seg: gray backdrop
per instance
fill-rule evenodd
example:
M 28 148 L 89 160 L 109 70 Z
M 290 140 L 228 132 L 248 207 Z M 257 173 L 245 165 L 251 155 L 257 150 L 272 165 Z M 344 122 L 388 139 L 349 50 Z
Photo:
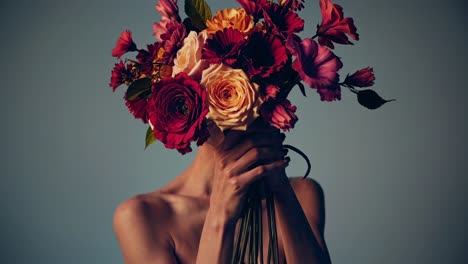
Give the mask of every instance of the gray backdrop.
M 297 128 L 288 134 L 287 143 L 297 146 L 310 155 L 313 169 L 312 176 L 320 182 L 325 192 L 327 216 L 326 239 L 334 263 L 468 263 L 466 222 L 468 221 L 466 199 L 467 143 L 466 100 L 467 96 L 466 1 L 335 0 L 344 6 L 345 15 L 354 17 L 361 39 L 355 46 L 340 46 L 335 50 L 345 63 L 341 76 L 360 68 L 373 65 L 377 79 L 375 89 L 385 98 L 398 100 L 372 112 L 357 104 L 354 94 L 344 90 L 342 102 L 322 103 L 315 91 L 309 91 L 306 99 L 297 91 L 292 92 L 292 101 L 299 106 Z M 112 227 L 113 211 L 119 203 L 135 194 L 152 191 L 176 177 L 191 161 L 193 154 L 182 156 L 157 144 L 144 151 L 145 125 L 132 117 L 123 104 L 123 88 L 113 94 L 108 84 L 114 60 L 110 53 L 121 31 L 130 28 L 140 48 L 153 41 L 151 25 L 160 19 L 154 8 L 155 1 L 91 0 L 69 1 L 50 0 L 38 1 L 1 1 L 1 57 L 0 70 L 2 85 L 1 173 L 0 196 L 0 263 L 124 263 Z M 307 21 L 304 37 L 312 35 L 320 18 L 318 0 L 308 1 L 302 15 Z M 292 177 L 304 173 L 305 163 L 297 156 L 292 156 L 293 160 L 288 172 Z M 213 10 L 236 6 L 235 2 L 209 0 Z

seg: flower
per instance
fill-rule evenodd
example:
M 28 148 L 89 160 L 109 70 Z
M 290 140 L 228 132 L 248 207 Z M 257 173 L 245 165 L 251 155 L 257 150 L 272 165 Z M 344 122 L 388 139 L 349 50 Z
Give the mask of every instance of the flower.
M 248 126 L 259 116 L 259 108 L 262 102 L 258 85 L 250 82 L 248 77 L 241 69 L 234 69 L 223 64 L 213 64 L 203 72 L 202 76 L 201 83 L 206 89 L 209 105 L 209 111 L 207 118 L 214 121 L 219 128 L 223 131 L 227 129 L 242 130 L 246 130 Z
M 152 25 L 153 30 L 153 34 L 158 42 L 160 42 L 162 41 L 161 36 L 163 34 L 167 31 L 166 28 L 167 24 L 172 21 L 164 16 L 158 23 L 153 23 L 153 27 Z
M 125 105 L 126 105 L 128 109 L 136 119 L 141 119 L 145 124 L 148 123 L 147 101 L 147 99 L 139 97 L 136 98 L 132 100 L 127 100 L 126 97 L 127 92 L 125 92 L 124 95 Z
M 341 6 L 333 3 L 329 0 L 320 0 L 320 4 L 322 16 L 322 23 L 317 28 L 317 34 L 319 42 L 322 45 L 327 46 L 332 49 L 334 48 L 333 42 L 341 44 L 352 44 L 346 35 L 350 36 L 355 40 L 359 40 L 359 35 L 357 34 L 357 30 L 355 26 L 352 18 L 343 18 L 343 10 Z
M 292 10 L 293 11 L 299 11 L 303 9 L 304 7 L 304 1 L 306 0 L 280 0 L 279 3 L 283 6 Z
M 278 4 L 275 3 L 270 5 L 266 8 L 264 8 L 264 15 L 266 26 L 270 29 L 273 34 L 281 35 L 286 38 L 293 33 L 297 33 L 302 31 L 304 27 L 304 20 L 299 17 L 296 13 Z
M 165 78 L 156 83 L 152 87 L 152 94 L 148 101 L 148 111 L 150 126 L 152 127 L 155 138 L 163 143 L 167 149 L 176 149 L 183 154 L 190 152 L 192 150 L 190 146 L 191 142 L 197 141 L 198 146 L 203 144 L 208 137 L 205 121 L 205 117 L 208 112 L 208 106 L 206 98 L 206 92 L 199 83 L 193 80 L 185 73 L 181 72 L 174 77 Z
M 292 66 L 295 71 L 297 71 L 303 81 L 312 88 L 316 88 L 319 93 L 321 94 L 329 90 L 335 91 L 339 78 L 338 71 L 343 65 L 341 61 L 327 48 L 320 45 L 310 38 L 306 38 L 300 42 L 298 38 L 289 38 L 287 44 L 289 50 L 296 58 L 293 62 Z M 328 95 L 322 98 L 329 98 Z M 334 95 L 338 95 L 335 92 Z
M 248 14 L 253 16 L 254 17 L 254 21 L 258 21 L 261 18 L 263 18 L 263 8 L 267 6 L 269 3 L 265 0 L 237 0 L 237 1 L 242 7 L 246 12 Z
M 111 74 L 111 80 L 109 84 L 110 87 L 112 87 L 113 93 L 122 84 L 131 82 L 135 77 L 130 65 L 125 66 L 125 64 L 120 59 L 120 62 L 115 64 Z
M 172 64 L 176 56 L 177 51 L 181 48 L 184 42 L 183 41 L 187 35 L 187 31 L 184 25 L 176 21 L 171 21 L 166 24 L 166 32 L 160 35 L 161 41 L 163 45 L 166 56 L 168 57 L 167 62 L 168 64 Z
M 344 84 L 353 87 L 369 87 L 373 85 L 374 85 L 375 77 L 373 72 L 373 68 L 368 67 L 357 71 L 351 75 L 348 74 L 345 79 Z
M 210 19 L 205 22 L 207 27 L 206 31 L 211 35 L 217 31 L 221 31 L 225 28 L 231 28 L 236 29 L 244 34 L 248 34 L 252 30 L 254 25 L 253 20 L 253 16 L 246 13 L 245 9 L 239 8 L 229 8 L 227 9 L 223 9 L 219 11 Z
M 195 67 L 201 62 L 202 56 L 202 50 L 208 35 L 205 32 L 197 34 L 196 32 L 192 31 L 184 40 L 184 44 L 177 53 L 175 60 L 174 58 L 173 76 L 180 72 L 184 72 L 191 76 L 196 74 L 191 71 L 195 70 L 199 70 L 199 67 Z
M 280 91 L 280 87 L 276 86 L 278 85 L 271 84 L 269 84 L 265 86 L 263 90 L 263 97 L 264 101 L 267 101 L 269 99 L 276 99 L 277 96 Z
M 202 53 L 202 58 L 207 60 L 208 62 L 216 64 L 222 62 L 227 65 L 233 67 L 237 64 L 237 60 L 239 56 L 240 50 L 244 42 L 244 35 L 239 31 L 235 29 L 231 28 L 226 28 L 221 31 L 217 31 L 212 37 L 212 39 L 208 39 Z
M 337 100 L 341 100 L 341 89 L 339 84 L 334 84 L 327 86 L 323 87 L 319 87 L 317 88 L 317 92 L 319 93 L 321 101 L 327 101 L 329 102 Z
M 268 33 L 260 32 L 253 32 L 247 43 L 243 48 L 240 53 L 241 66 L 250 78 L 260 77 L 261 78 L 265 78 L 275 73 L 279 72 L 286 63 L 288 58 L 286 49 L 281 40 L 276 36 Z
M 156 6 L 156 10 L 161 14 L 163 18 L 166 18 L 170 20 L 174 20 L 180 22 L 181 20 L 180 16 L 179 15 L 179 11 L 177 3 L 178 0 L 160 0 Z
M 132 33 L 127 30 L 122 32 L 117 42 L 115 47 L 112 51 L 112 56 L 115 57 L 119 58 L 125 54 L 126 53 L 132 51 L 136 51 L 137 49 L 136 45 L 133 41 L 132 37 Z
M 294 128 L 295 124 L 298 120 L 297 116 L 295 114 L 297 107 L 292 105 L 289 100 L 286 99 L 279 103 L 279 102 L 272 100 L 267 101 L 269 102 L 264 103 L 261 109 L 261 113 L 263 118 L 270 123 L 270 125 L 282 130 L 287 131 L 290 129 Z

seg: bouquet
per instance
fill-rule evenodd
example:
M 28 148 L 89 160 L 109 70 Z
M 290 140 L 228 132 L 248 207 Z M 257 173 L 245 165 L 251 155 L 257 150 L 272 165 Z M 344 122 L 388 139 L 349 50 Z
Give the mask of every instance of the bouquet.
M 246 130 L 255 119 L 261 118 L 272 126 L 285 131 L 291 130 L 299 119 L 295 113 L 297 108 L 288 98 L 290 91 L 297 86 L 305 97 L 307 85 L 318 93 L 321 101 L 331 102 L 341 100 L 341 89 L 346 88 L 357 96 L 358 103 L 370 109 L 375 109 L 392 100 L 384 100 L 373 90 L 364 88 L 372 86 L 375 80 L 373 68 L 367 67 L 347 75 L 342 82 L 338 73 L 343 65 L 341 58 L 333 54 L 334 44 L 352 45 L 351 39 L 356 41 L 360 38 L 352 18 L 344 16 L 342 7 L 329 0 L 320 0 L 322 19 L 313 37 L 302 38 L 297 34 L 304 30 L 304 21 L 297 13 L 304 8 L 304 0 L 237 0 L 239 7 L 219 10 L 214 15 L 205 0 L 185 0 L 184 7 L 187 18 L 181 19 L 177 0 L 160 0 L 155 7 L 163 18 L 152 26 L 155 42 L 140 50 L 134 42 L 130 30 L 122 31 L 111 56 L 119 58 L 112 71 L 110 85 L 113 91 L 123 84 L 128 86 L 124 95 L 125 104 L 134 117 L 148 125 L 145 140 L 145 148 L 159 140 L 166 148 L 175 149 L 182 154 L 192 151 L 191 144 L 202 145 L 210 136 L 209 124 L 215 124 L 221 131 L 232 130 Z M 249 248 L 249 258 L 256 264 L 257 256 L 262 256 L 261 219 L 259 197 L 253 193 L 242 221 L 233 256 L 233 263 L 240 263 Z M 268 263 L 278 261 L 276 228 L 272 197 L 268 196 L 267 201 L 269 222 L 270 246 Z M 127 52 L 136 52 L 134 59 L 121 59 Z

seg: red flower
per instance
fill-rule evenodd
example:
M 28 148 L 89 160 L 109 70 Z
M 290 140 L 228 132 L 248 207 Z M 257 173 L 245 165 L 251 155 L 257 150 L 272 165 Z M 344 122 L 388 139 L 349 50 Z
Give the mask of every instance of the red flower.
M 165 52 L 166 56 L 168 57 L 167 62 L 168 64 L 172 64 L 176 56 L 177 51 L 183 46 L 184 40 L 187 35 L 187 31 L 184 25 L 176 21 L 169 21 L 165 27 L 166 31 L 160 35 L 161 39 L 161 44 L 162 42 Z
M 339 84 L 332 84 L 334 85 L 329 85 L 331 86 L 317 88 L 317 92 L 321 95 L 320 96 L 321 101 L 327 101 L 329 102 L 337 100 L 341 100 L 341 89 Z
M 147 45 L 147 50 L 142 50 L 144 49 L 139 50 L 138 54 L 137 54 L 136 58 L 141 65 L 139 68 L 139 72 L 148 76 L 152 75 L 154 68 L 159 66 L 153 65 L 154 61 L 155 62 L 167 63 L 169 59 L 167 55 L 165 54 L 164 53 L 161 57 L 161 52 L 163 47 L 162 43 L 156 42 L 155 43 Z
M 278 37 L 274 35 L 262 32 L 254 32 L 249 39 L 247 43 L 240 52 L 241 56 L 241 66 L 250 79 L 256 77 L 265 78 L 275 73 L 279 72 L 286 63 L 288 59 L 286 48 Z
M 170 20 L 174 20 L 180 22 L 181 20 L 180 16 L 179 15 L 179 9 L 177 3 L 178 0 L 160 0 L 156 6 L 156 10 L 161 14 L 163 18 L 167 18 Z
M 304 27 L 304 20 L 299 17 L 296 13 L 278 4 L 274 3 L 264 9 L 264 16 L 266 25 L 270 29 L 273 34 L 282 35 L 286 38 L 293 33 L 298 33 L 302 31 Z
M 212 39 L 208 39 L 203 49 L 202 54 L 202 59 L 206 59 L 210 63 L 217 64 L 223 62 L 223 63 L 232 67 L 236 64 L 239 56 L 240 48 L 244 42 L 244 35 L 239 31 L 235 29 L 231 28 L 226 28 L 222 31 L 217 31 L 212 37 Z
M 374 85 L 375 77 L 373 72 L 373 68 L 368 67 L 357 71 L 351 75 L 348 74 L 345 79 L 344 84 L 345 84 L 352 87 L 369 87 L 373 85 Z
M 135 98 L 134 100 L 130 101 L 126 99 L 126 93 L 128 92 L 125 92 L 124 97 L 125 103 L 128 109 L 136 119 L 141 119 L 145 124 L 148 123 L 147 99 L 139 97 Z
M 268 0 L 237 0 L 237 1 L 247 13 L 253 16 L 255 21 L 257 21 L 261 18 L 263 17 L 263 8 L 269 5 Z
M 134 78 L 135 77 L 130 65 L 125 66 L 125 65 L 122 60 L 118 63 L 116 63 L 112 71 L 111 76 L 111 80 L 108 86 L 112 87 L 113 93 L 122 84 L 131 82 Z
M 276 99 L 277 96 L 280 91 L 280 87 L 276 86 L 278 85 L 268 84 L 270 85 L 265 86 L 263 90 L 263 99 L 264 101 L 268 101 L 270 99 Z
M 112 51 L 112 56 L 115 57 L 119 58 L 126 53 L 132 51 L 136 51 L 137 49 L 136 45 L 133 41 L 132 39 L 132 35 L 130 31 L 126 30 L 121 33 L 120 37 L 117 41 L 115 48 Z
M 261 111 L 263 118 L 273 126 L 279 129 L 286 131 L 290 129 L 294 128 L 295 124 L 298 120 L 297 116 L 295 114 L 297 107 L 292 105 L 289 100 L 286 99 L 280 103 L 275 101 L 271 100 L 263 104 Z
M 294 11 L 302 10 L 304 7 L 304 0 L 280 0 L 280 4 Z
M 317 34 L 319 42 L 322 45 L 327 46 L 332 49 L 334 48 L 333 42 L 341 44 L 352 44 L 346 35 L 350 36 L 355 40 L 359 40 L 359 36 L 356 31 L 357 31 L 352 18 L 343 18 L 343 10 L 341 6 L 332 3 L 331 0 L 320 0 L 320 4 L 322 16 L 322 23 L 317 29 Z
M 298 72 L 299 75 L 304 82 L 312 88 L 316 88 L 323 98 L 329 98 L 329 94 L 328 90 L 336 91 L 336 89 L 339 79 L 338 71 L 343 65 L 339 58 L 332 53 L 329 49 L 318 44 L 313 40 L 309 38 L 305 39 L 300 42 L 300 38 L 296 37 L 288 39 L 287 46 L 290 51 L 296 58 L 292 65 L 293 69 Z M 339 95 L 335 91 L 334 94 L 337 100 Z
M 205 120 L 205 117 L 209 111 L 206 96 L 206 92 L 199 83 L 193 80 L 185 73 L 181 72 L 173 78 L 165 78 L 153 85 L 152 90 L 152 94 L 148 102 L 148 112 L 150 123 L 153 128 L 155 138 L 163 143 L 168 149 L 176 149 L 183 154 L 190 152 L 192 150 L 190 146 L 191 142 L 196 141 L 199 146 L 208 138 Z

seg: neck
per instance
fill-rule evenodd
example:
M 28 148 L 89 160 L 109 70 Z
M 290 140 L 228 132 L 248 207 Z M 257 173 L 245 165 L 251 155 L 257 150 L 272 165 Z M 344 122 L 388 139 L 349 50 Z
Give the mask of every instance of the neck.
M 211 189 L 212 181 L 214 174 L 214 160 L 213 158 L 214 152 L 213 148 L 210 144 L 206 143 L 201 146 L 197 148 L 197 154 L 191 165 L 178 177 L 178 191 L 181 193 L 192 196 L 209 197 L 211 193 Z

